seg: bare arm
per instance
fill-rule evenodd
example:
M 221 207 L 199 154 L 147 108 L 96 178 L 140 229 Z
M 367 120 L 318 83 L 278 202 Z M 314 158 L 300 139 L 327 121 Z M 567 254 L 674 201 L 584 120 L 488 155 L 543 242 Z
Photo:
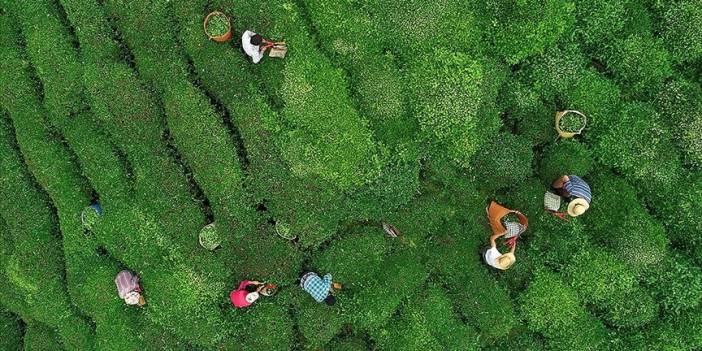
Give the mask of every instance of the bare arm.
M 563 187 L 565 182 L 566 182 L 569 180 L 568 176 L 562 176 L 554 181 L 552 184 L 553 187 L 557 189 L 559 189 Z

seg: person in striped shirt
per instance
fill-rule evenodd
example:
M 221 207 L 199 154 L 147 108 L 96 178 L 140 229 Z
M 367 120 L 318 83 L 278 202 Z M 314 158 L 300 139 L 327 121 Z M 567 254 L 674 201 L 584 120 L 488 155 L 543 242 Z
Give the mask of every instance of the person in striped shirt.
M 588 210 L 592 199 L 592 194 L 589 185 L 581 178 L 575 175 L 564 175 L 554 181 L 552 185 L 560 194 L 562 196 L 569 199 L 570 201 L 568 205 L 567 212 L 570 216 L 575 217 L 580 216 Z

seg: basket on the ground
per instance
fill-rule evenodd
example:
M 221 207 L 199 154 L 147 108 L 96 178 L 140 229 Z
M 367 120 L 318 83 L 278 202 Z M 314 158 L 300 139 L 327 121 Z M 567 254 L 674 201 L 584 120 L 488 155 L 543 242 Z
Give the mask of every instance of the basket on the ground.
M 268 283 L 264 283 L 264 288 L 260 291 L 261 295 L 269 297 L 274 295 L 276 294 L 278 290 L 278 286 L 274 284 Z
M 284 239 L 289 240 L 294 240 L 296 237 L 291 231 L 288 225 L 284 224 L 280 222 L 276 222 L 275 226 L 275 230 L 277 234 L 277 235 Z
M 210 223 L 202 228 L 199 234 L 199 244 L 204 248 L 208 250 L 212 251 L 216 249 L 220 246 L 221 242 L 219 236 L 215 223 Z
M 209 39 L 221 43 L 229 41 L 232 37 L 232 32 L 231 19 L 225 14 L 221 12 L 217 11 L 213 11 L 206 16 L 203 23 L 203 28 L 205 33 Z M 227 30 L 224 34 L 218 35 L 212 35 L 208 30 L 208 26 L 210 22 L 215 16 L 225 18 L 227 25 Z
M 81 222 L 84 227 L 88 230 L 93 230 L 102 217 L 102 209 L 99 203 L 95 203 L 90 205 L 84 208 L 81 213 Z
M 560 209 L 561 205 L 561 196 L 558 195 L 548 191 L 545 193 L 544 200 L 544 208 L 550 211 L 557 211 Z
M 584 114 L 579 111 L 575 110 L 565 110 L 556 112 L 555 117 L 555 128 L 561 138 L 571 138 L 582 133 L 587 123 L 587 118 Z M 575 114 L 581 117 L 583 121 L 582 125 L 578 130 L 574 131 L 567 131 L 562 129 L 560 123 L 562 118 L 569 114 Z

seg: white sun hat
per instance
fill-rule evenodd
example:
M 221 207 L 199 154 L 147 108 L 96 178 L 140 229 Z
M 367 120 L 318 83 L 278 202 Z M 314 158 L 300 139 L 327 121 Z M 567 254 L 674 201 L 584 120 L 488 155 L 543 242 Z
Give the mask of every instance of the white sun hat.
M 570 216 L 575 217 L 576 217 L 583 214 L 584 213 L 589 209 L 589 203 L 584 199 L 580 198 L 572 200 L 569 204 L 567 211 Z
M 140 299 L 141 295 L 137 292 L 136 291 L 132 291 L 127 294 L 124 299 L 125 303 L 129 305 L 135 305 L 139 304 Z
M 247 294 L 245 298 L 248 303 L 254 303 L 259 297 L 259 293 L 257 292 L 254 292 Z

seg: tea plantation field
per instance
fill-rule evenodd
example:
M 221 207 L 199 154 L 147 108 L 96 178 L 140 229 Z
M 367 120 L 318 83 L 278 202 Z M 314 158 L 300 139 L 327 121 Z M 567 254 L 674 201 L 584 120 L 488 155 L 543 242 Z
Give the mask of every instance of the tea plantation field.
M 702 0 L 0 0 L 0 350 L 526 350 L 702 350 Z M 491 235 L 484 209 L 491 199 L 526 214 L 530 225 L 519 241 L 516 265 L 504 272 L 485 266 L 479 254 Z M 567 173 L 586 178 L 594 193 L 591 208 L 583 215 L 565 222 L 544 211 L 542 199 L 552 180 Z M 295 283 L 301 272 L 329 273 L 342 285 L 335 307 L 317 303 Z M 239 37 L 247 29 L 288 45 L 288 55 L 251 64 L 242 52 Z M 243 309 L 233 309 L 228 295 L 244 278 L 276 283 L 279 292 Z M 144 307 L 127 306 L 117 295 L 114 278 L 124 268 L 139 274 L 147 302 Z M 232 17 L 233 40 L 225 44 L 207 40 L 202 19 L 216 9 Z M 561 110 L 577 110 L 588 116 L 585 131 L 571 139 L 558 138 L 553 115 Z M 200 229 L 214 222 L 220 246 L 211 252 L 199 244 Z M 98 200 L 104 213 L 88 231 L 81 222 L 82 210 Z M 380 226 L 386 221 L 402 231 L 402 238 L 389 237 Z

